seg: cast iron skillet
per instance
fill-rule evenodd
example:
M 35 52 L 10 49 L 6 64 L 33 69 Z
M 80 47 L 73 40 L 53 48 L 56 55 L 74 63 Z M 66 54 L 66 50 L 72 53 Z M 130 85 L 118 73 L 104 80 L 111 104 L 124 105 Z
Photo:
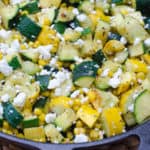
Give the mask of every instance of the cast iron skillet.
M 136 127 L 123 134 L 118 135 L 113 137 L 107 138 L 106 139 L 94 142 L 83 143 L 75 144 L 53 144 L 47 143 L 33 142 L 28 140 L 20 139 L 16 137 L 2 133 L 0 133 L 0 141 L 5 143 L 14 144 L 17 146 L 20 146 L 26 149 L 35 150 L 79 150 L 83 149 L 85 150 L 87 147 L 87 149 L 98 148 L 105 145 L 117 142 L 126 138 L 130 136 L 134 136 L 135 135 L 139 137 L 140 141 L 140 143 L 139 150 L 150 150 L 150 121 L 148 121 L 143 124 Z
M 140 140 L 140 143 L 139 150 L 150 150 L 150 121 L 148 121 L 141 125 L 139 125 L 130 130 L 125 133 L 112 137 L 108 138 L 98 141 L 85 143 L 73 144 L 57 144 L 45 143 L 35 142 L 23 139 L 18 138 L 14 136 L 8 135 L 1 132 L 0 133 L 0 141 L 5 143 L 17 145 L 29 150 L 29 149 L 32 150 L 75 150 L 87 148 L 87 149 L 91 148 L 98 148 L 105 145 L 115 143 L 124 139 L 131 136 L 138 136 Z M 144 15 L 149 16 L 150 16 L 150 0 L 136 0 L 139 5 L 137 7 Z M 142 1 L 142 4 L 139 2 Z

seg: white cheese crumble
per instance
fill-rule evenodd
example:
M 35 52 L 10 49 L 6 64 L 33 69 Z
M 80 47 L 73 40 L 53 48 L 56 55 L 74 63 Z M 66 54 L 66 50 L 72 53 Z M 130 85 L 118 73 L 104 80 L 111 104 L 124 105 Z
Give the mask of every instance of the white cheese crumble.
M 134 45 L 136 45 L 140 43 L 141 41 L 141 39 L 139 38 L 135 38 L 134 43 Z
M 1 101 L 4 102 L 8 102 L 10 97 L 8 94 L 5 94 L 1 96 Z
M 20 49 L 20 44 L 18 40 L 14 40 L 11 44 L 10 48 L 11 46 L 11 49 L 13 49 L 17 51 L 21 50 Z
M 0 72 L 4 74 L 5 76 L 9 76 L 13 71 L 12 67 L 10 67 L 5 59 L 1 59 L 3 60 L 0 60 Z
M 50 58 L 51 56 L 50 52 L 53 47 L 52 45 L 48 45 L 46 46 L 41 46 L 37 48 L 37 50 L 40 54 L 40 59 L 46 59 L 46 60 Z
M 112 76 L 114 77 L 109 80 L 109 85 L 114 88 L 117 88 L 121 82 L 121 77 L 120 77 L 122 73 L 122 69 L 120 67 L 117 72 Z
M 40 75 L 50 75 L 51 73 L 52 72 L 45 69 L 43 69 L 40 73 Z
M 80 135 L 76 135 L 74 141 L 74 143 L 77 143 L 88 142 L 88 137 L 84 134 L 78 134 Z
M 128 106 L 128 111 L 133 112 L 134 112 L 134 104 L 132 104 Z
M 72 11 L 74 15 L 79 15 L 79 10 L 76 8 L 75 7 Z
M 10 3 L 13 5 L 18 4 L 24 1 L 25 0 L 10 0 Z
M 23 107 L 25 103 L 26 99 L 26 94 L 23 92 L 20 93 L 14 98 L 13 105 L 19 107 Z
M 76 26 L 75 31 L 79 32 L 83 32 L 84 29 L 81 27 L 77 27 Z
M 83 59 L 77 56 L 75 56 L 74 59 L 77 63 L 82 63 L 83 61 Z
M 73 92 L 70 97 L 72 98 L 76 98 L 80 93 L 80 90 L 77 90 Z
M 120 40 L 121 43 L 126 44 L 127 44 L 127 39 L 126 38 L 122 36 Z
M 150 47 L 150 38 L 149 38 L 145 40 L 144 43 L 146 46 Z
M 77 18 L 80 22 L 84 22 L 86 20 L 87 16 L 84 14 L 79 14 L 77 17 Z
M 111 69 L 107 68 L 101 73 L 101 77 L 107 77 L 110 70 Z
M 1 103 L 0 104 L 0 117 L 4 116 L 3 115 L 3 107 Z
M 46 123 L 50 123 L 54 121 L 56 117 L 56 114 L 54 113 L 48 113 L 47 115 L 46 113 L 45 119 Z
M 6 31 L 8 30 L 1 29 L 0 32 L 0 38 L 4 39 L 8 39 L 10 36 L 12 32 L 10 31 Z
M 84 41 L 82 39 L 78 39 L 75 43 L 74 41 L 74 45 L 84 46 L 82 45 L 84 45 Z

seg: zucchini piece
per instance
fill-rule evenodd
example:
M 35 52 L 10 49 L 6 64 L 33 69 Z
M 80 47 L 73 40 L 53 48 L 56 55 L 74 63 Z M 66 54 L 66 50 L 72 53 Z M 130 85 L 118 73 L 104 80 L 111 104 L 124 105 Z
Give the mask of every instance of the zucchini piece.
M 125 121 L 128 126 L 134 126 L 136 123 L 135 117 L 133 113 L 129 112 L 128 113 L 123 115 L 123 117 Z
M 26 60 L 27 60 L 31 61 L 35 63 L 38 61 L 39 57 L 39 53 L 36 52 L 31 49 L 32 50 L 24 51 L 20 53 L 23 59 Z
M 89 28 L 84 28 L 84 29 L 81 33 L 82 36 L 85 36 L 91 33 L 91 29 L 88 27 Z
M 23 128 L 28 128 L 35 127 L 39 126 L 39 118 L 38 120 L 37 116 L 29 116 L 31 117 L 24 118 L 24 121 L 23 119 L 22 124 Z
M 0 117 L 0 127 L 4 126 L 3 125 L 3 119 L 4 118 Z
M 60 44 L 60 46 L 58 52 L 58 56 L 61 61 L 74 61 L 76 57 L 79 57 L 79 52 L 77 48 L 72 44 L 68 44 L 64 43 L 65 44 Z
M 38 108 L 44 108 L 48 100 L 47 101 L 47 97 L 43 97 L 39 98 L 35 103 L 34 102 L 33 109 Z
M 92 3 L 88 0 L 84 0 L 86 1 L 81 1 L 81 2 L 78 8 L 79 8 L 79 10 L 84 12 L 88 14 L 90 14 L 94 9 L 94 3 Z
M 15 109 L 13 105 L 9 102 L 5 103 L 3 103 L 4 112 L 3 116 L 5 120 L 6 119 L 10 125 L 14 128 L 17 128 L 20 123 L 22 122 L 23 118 L 22 114 Z
M 129 46 L 128 50 L 129 48 L 129 53 L 130 57 L 137 57 L 145 53 L 143 52 L 145 51 L 144 48 L 145 50 L 144 45 L 141 41 L 141 43 L 135 45 Z
M 24 15 L 20 17 L 19 20 L 19 21 L 16 28 L 18 31 L 28 39 L 32 41 L 35 41 L 40 33 L 41 31 L 41 27 L 38 25 L 28 17 L 25 15 Z
M 99 64 L 99 66 L 103 66 L 102 65 L 106 59 L 106 57 L 103 52 L 104 51 L 100 50 L 96 52 L 92 57 L 93 60 Z
M 40 67 L 36 64 L 31 62 L 32 61 L 25 61 L 23 62 L 22 63 L 22 70 L 26 73 L 30 75 L 33 75 L 40 71 Z
M 40 8 L 38 6 L 38 0 L 34 0 L 32 1 L 21 6 L 20 5 L 20 9 L 23 11 L 26 11 L 30 14 L 34 14 L 40 11 Z
M 73 80 L 74 84 L 75 84 L 82 87 L 89 87 L 93 82 L 96 76 L 97 72 L 97 71 L 99 67 L 97 63 L 93 61 L 85 61 L 85 62 L 78 64 L 80 65 L 75 66 L 74 70 L 73 71 Z
M 4 25 L 5 28 L 7 29 L 11 27 L 14 22 L 13 21 L 15 17 L 16 17 L 19 11 L 19 7 L 16 5 L 12 6 L 7 6 L 0 8 L 0 16 L 2 17 L 2 21 Z
M 97 77 L 95 81 L 95 85 L 98 89 L 102 90 L 106 90 L 110 87 L 109 82 L 110 79 L 107 77 L 103 78 L 101 77 Z
M 120 41 L 121 37 L 121 35 L 118 35 L 120 34 L 110 32 L 108 36 L 108 40 L 116 40 Z
M 38 80 L 40 84 L 40 88 L 42 92 L 43 91 L 47 90 L 50 78 L 50 75 L 36 75 L 35 78 L 37 82 Z
M 111 2 L 118 5 L 123 4 L 123 0 L 112 0 Z
M 47 138 L 49 138 L 51 142 L 55 142 L 59 143 L 63 140 L 63 136 L 62 135 L 53 124 L 49 124 L 44 127 L 45 133 Z
M 124 51 L 119 52 L 115 54 L 114 61 L 121 64 L 125 62 L 127 59 L 129 55 L 129 54 L 128 50 L 124 50 Z
M 134 108 L 134 113 L 137 123 L 140 124 L 144 121 L 148 119 L 150 116 L 150 111 L 149 102 L 150 104 L 149 100 L 150 96 L 150 92 L 147 90 L 145 90 L 136 98 Z
M 10 56 L 8 54 L 7 58 L 8 64 L 14 69 L 12 70 L 17 70 L 15 69 L 21 68 L 21 59 L 19 55 L 15 54 Z
M 44 142 L 45 142 L 46 138 L 45 140 L 45 132 L 43 127 L 34 127 L 30 128 L 25 128 L 24 130 L 24 134 L 25 138 L 31 140 L 39 142 L 39 141 Z
M 58 127 L 62 129 L 62 131 L 66 131 L 70 126 L 71 128 L 71 126 L 76 119 L 76 115 L 74 111 L 71 109 L 66 109 L 65 112 L 60 115 L 55 119 L 55 123 Z
M 58 22 L 54 24 L 54 29 L 61 34 L 63 34 L 65 31 L 67 27 L 66 23 L 60 22 Z

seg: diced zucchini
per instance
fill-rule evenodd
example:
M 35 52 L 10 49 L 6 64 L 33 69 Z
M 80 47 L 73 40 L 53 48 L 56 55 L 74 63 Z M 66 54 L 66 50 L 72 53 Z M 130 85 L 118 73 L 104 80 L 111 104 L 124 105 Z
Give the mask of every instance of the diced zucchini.
M 42 97 L 40 98 L 34 103 L 33 108 L 33 109 L 38 108 L 44 108 L 47 102 L 48 101 L 46 97 Z
M 144 20 L 146 28 L 150 33 L 150 17 L 148 17 Z
M 38 0 L 34 0 L 32 1 L 27 3 L 21 6 L 20 5 L 20 9 L 23 11 L 27 11 L 29 14 L 33 14 L 36 13 L 40 11 L 40 9 L 38 5 Z
M 84 106 L 81 106 L 77 113 L 77 117 L 81 119 L 89 128 L 92 128 L 97 119 L 98 119 L 99 115 L 98 111 L 87 105 L 82 105 Z
M 100 20 L 100 22 L 99 20 L 95 31 L 95 35 L 94 39 L 97 40 L 101 40 L 103 45 L 104 45 L 107 40 L 110 29 L 110 25 L 109 24 L 105 22 Z
M 17 54 L 13 54 L 15 55 L 8 55 L 7 58 L 8 63 L 13 69 L 14 70 L 19 69 L 17 68 L 21 68 L 21 62 L 22 64 L 20 56 Z
M 35 127 L 31 128 L 25 128 L 24 130 L 24 134 L 25 138 L 31 140 L 36 141 L 40 142 L 38 141 L 44 142 L 46 140 L 45 137 L 45 132 L 43 127 Z
M 80 65 L 75 66 L 74 70 L 73 71 L 73 80 L 76 85 L 83 87 L 89 87 L 91 85 L 95 78 L 97 73 L 97 71 L 99 67 L 94 61 L 85 61 L 85 62 L 78 64 Z
M 63 136 L 61 134 L 53 124 L 49 124 L 44 127 L 44 128 L 46 136 L 46 137 L 50 138 L 51 143 L 52 142 L 56 142 L 59 143 L 63 140 Z
M 58 8 L 61 3 L 62 0 L 39 0 L 39 5 L 41 8 L 45 8 L 54 7 Z
M 86 0 L 85 1 L 81 1 L 81 2 L 78 8 L 79 8 L 79 10 L 84 12 L 88 14 L 92 12 L 94 9 L 94 3 L 89 2 L 91 1 Z
M 20 123 L 22 122 L 23 118 L 23 117 L 20 112 L 17 111 L 10 102 L 6 102 L 8 103 L 3 103 L 4 112 L 3 117 L 4 115 L 4 119 L 6 119 L 10 125 L 14 128 L 17 128 Z
M 150 92 L 147 90 L 145 90 L 136 98 L 134 108 L 134 113 L 137 123 L 139 123 L 139 124 L 146 120 L 150 117 L 150 111 L 149 102 Z
M 32 61 L 25 61 L 23 62 L 22 63 L 22 70 L 26 73 L 30 75 L 33 75 L 40 71 L 40 67 L 36 64 L 31 62 Z
M 58 22 L 54 24 L 54 29 L 61 34 L 63 34 L 65 31 L 67 27 L 66 23 L 60 22 Z
M 28 39 L 32 41 L 35 41 L 40 33 L 41 31 L 41 27 L 38 25 L 28 17 L 25 15 L 24 15 L 20 17 L 19 20 L 19 21 L 16 28 L 17 28 L 18 31 Z
M 124 51 L 119 52 L 115 54 L 114 61 L 121 64 L 125 62 L 127 59 L 129 55 L 129 54 L 128 50 L 124 50 Z
M 104 62 L 106 59 L 106 57 L 102 51 L 103 50 L 100 50 L 98 51 L 92 56 L 93 60 L 99 64 L 100 67 Z
M 71 128 L 71 126 L 76 119 L 76 115 L 74 111 L 71 109 L 66 109 L 65 112 L 60 115 L 55 119 L 55 123 L 58 127 L 62 129 L 62 131 L 66 131 L 70 126 Z
M 103 110 L 101 118 L 102 122 L 103 130 L 104 130 L 107 137 L 114 136 L 118 134 L 121 134 L 123 132 L 125 125 L 121 116 L 121 114 L 119 108 L 112 107 L 114 108 L 110 108 Z
M 123 115 L 123 117 L 125 121 L 128 126 L 132 126 L 136 124 L 136 122 L 134 114 L 130 112 L 128 112 L 128 113 Z
M 137 57 L 143 54 L 144 54 L 144 46 L 142 42 L 140 43 L 135 45 L 129 46 L 128 50 L 129 48 L 129 53 L 130 57 Z
M 24 118 L 24 121 L 23 119 L 22 124 L 23 128 L 28 128 L 35 127 L 39 126 L 39 120 L 36 116 L 32 116 L 30 117 Z
M 35 79 L 37 80 L 35 81 L 39 81 L 40 85 L 41 92 L 42 91 L 43 91 L 47 90 L 50 78 L 50 75 L 36 75 Z
M 0 15 L 2 18 L 3 23 L 5 28 L 7 29 L 11 26 L 13 25 L 11 24 L 15 22 L 11 21 L 17 16 L 19 10 L 18 6 L 14 5 L 15 6 L 7 6 L 0 8 Z
M 85 36 L 91 33 L 91 29 L 89 28 L 84 28 L 84 29 L 81 34 L 83 35 L 81 36 Z
M 79 52 L 77 48 L 72 44 L 68 44 L 64 43 L 65 44 L 61 44 L 58 51 L 58 56 L 61 61 L 74 61 L 76 57 L 79 57 Z
M 25 60 L 29 60 L 36 63 L 37 62 L 39 57 L 39 53 L 34 51 L 31 49 L 32 50 L 24 51 L 20 53 L 23 59 Z
M 3 119 L 4 118 L 0 117 L 0 127 L 4 126 L 3 125 Z
M 97 77 L 95 81 L 95 85 L 98 89 L 102 90 L 106 90 L 110 87 L 109 82 L 110 78 L 106 77 L 105 78 L 99 77 Z
M 108 36 L 108 40 L 116 40 L 120 41 L 121 37 L 121 35 L 118 35 L 120 34 L 110 32 Z
M 63 96 L 59 96 L 55 98 L 53 98 L 51 99 L 50 104 L 50 108 L 52 111 L 53 112 L 59 115 L 60 114 L 61 114 L 66 110 L 64 109 L 70 108 L 69 101 L 70 103 L 71 99 L 67 97 Z
M 123 0 L 112 0 L 111 2 L 118 5 L 123 4 Z

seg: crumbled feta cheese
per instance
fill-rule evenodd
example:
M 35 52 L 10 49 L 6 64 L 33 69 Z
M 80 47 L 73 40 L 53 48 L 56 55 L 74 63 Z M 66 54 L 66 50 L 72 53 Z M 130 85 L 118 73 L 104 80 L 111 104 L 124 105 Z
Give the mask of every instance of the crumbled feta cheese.
M 77 16 L 77 18 L 80 22 L 84 22 L 86 20 L 87 16 L 85 14 L 81 14 Z
M 50 75 L 51 73 L 52 72 L 45 69 L 43 69 L 40 73 L 40 75 Z
M 3 115 L 3 107 L 1 103 L 0 104 L 0 117 L 4 116 Z
M 1 96 L 1 101 L 4 102 L 8 102 L 10 97 L 8 94 L 5 94 Z
M 75 136 L 74 143 L 77 143 L 88 142 L 88 137 L 84 134 L 79 134 Z
M 121 43 L 126 44 L 127 44 L 127 39 L 126 38 L 122 36 L 120 40 Z
M 11 46 L 11 48 L 17 50 L 15 51 L 19 51 L 20 47 L 20 44 L 18 40 L 14 40 L 11 44 L 10 48 Z
M 10 3 L 13 5 L 18 4 L 24 1 L 25 0 L 10 0 Z
M 114 77 L 109 80 L 109 85 L 114 88 L 117 88 L 121 82 L 121 78 L 120 77 L 122 73 L 122 69 L 120 67 L 117 72 L 112 76 Z
M 134 100 L 139 96 L 140 92 L 139 91 L 135 91 L 132 96 L 133 100 Z
M 46 113 L 45 119 L 46 123 L 50 123 L 54 121 L 56 117 L 56 114 L 54 113 L 48 113 L 47 115 Z
M 57 126 L 56 128 L 60 133 L 62 130 L 62 128 Z
M 12 72 L 13 71 L 12 67 L 10 67 L 5 59 L 1 59 L 3 60 L 0 60 L 0 72 L 4 74 L 5 76 L 9 76 Z
M 75 31 L 79 32 L 83 32 L 84 29 L 81 27 L 77 27 L 76 26 Z
M 40 54 L 40 58 L 43 59 L 49 59 L 51 57 L 50 50 L 54 47 L 52 45 L 49 45 L 45 46 L 41 46 L 37 48 L 37 50 Z
M 128 111 L 133 112 L 134 112 L 134 104 L 132 104 L 128 106 Z
M 74 60 L 78 63 L 82 63 L 83 61 L 83 59 L 79 57 L 76 56 L 75 58 L 74 56 Z
M 136 45 L 140 43 L 141 41 L 141 39 L 139 38 L 135 38 L 134 43 L 134 45 Z
M 149 38 L 145 40 L 144 43 L 146 46 L 150 47 L 150 38 Z
M 12 32 L 11 31 L 7 31 L 3 29 L 1 29 L 0 32 L 0 38 L 4 39 L 8 39 L 10 36 Z
M 50 66 L 54 66 L 53 67 L 57 66 L 57 64 L 58 56 L 53 57 L 50 61 Z
M 82 39 L 78 39 L 75 43 L 74 41 L 74 45 L 78 45 L 81 46 L 85 43 L 84 42 Z
M 88 93 L 89 91 L 89 89 L 87 88 L 82 88 L 82 89 L 84 93 Z
M 25 103 L 26 99 L 26 94 L 23 92 L 20 93 L 14 98 L 13 105 L 19 107 L 23 107 Z
M 65 39 L 61 34 L 57 33 L 56 35 L 61 41 L 65 41 Z
M 86 97 L 82 96 L 81 98 L 81 102 L 82 104 L 86 102 L 87 102 L 88 98 L 89 97 Z
M 101 73 L 101 77 L 107 77 L 110 70 L 111 69 L 107 68 Z
M 80 90 L 77 90 L 73 92 L 70 97 L 72 98 L 76 98 L 80 93 Z
M 76 8 L 74 8 L 73 11 L 72 11 L 74 15 L 79 15 L 79 10 Z

